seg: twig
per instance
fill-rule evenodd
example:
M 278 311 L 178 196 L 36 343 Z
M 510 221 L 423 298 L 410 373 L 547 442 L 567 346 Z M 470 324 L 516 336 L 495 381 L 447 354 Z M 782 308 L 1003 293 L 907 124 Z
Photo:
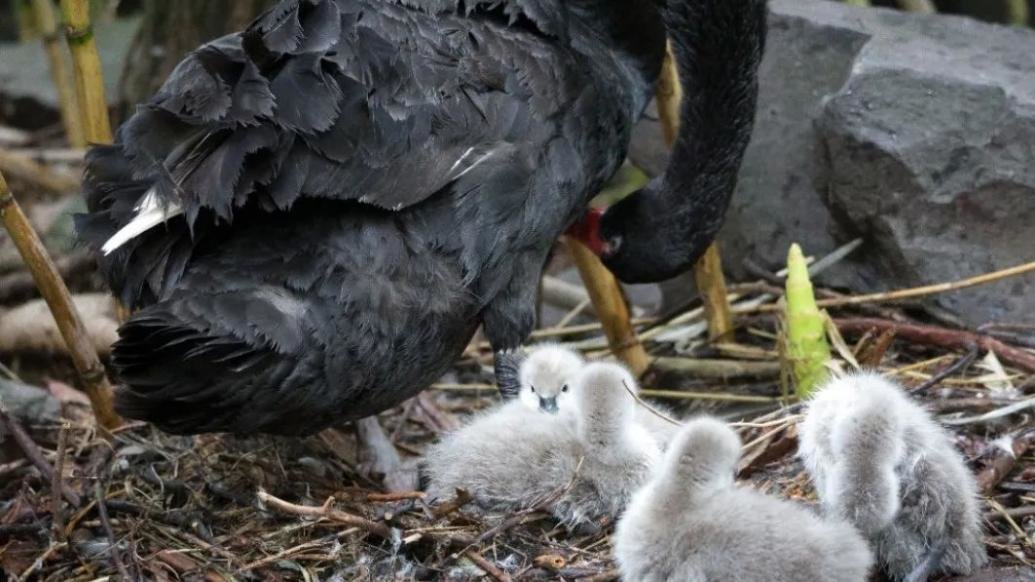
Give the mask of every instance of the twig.
M 580 242 L 567 236 L 566 242 L 586 287 L 605 332 L 612 352 L 629 367 L 635 376 L 640 376 L 647 370 L 649 362 L 645 349 L 638 339 L 633 329 L 629 308 L 623 291 L 617 280 L 591 251 Z
M 623 385 L 627 391 L 639 405 L 646 409 L 654 415 L 663 420 L 675 426 L 682 426 L 682 423 L 661 412 L 640 398 L 640 397 L 623 379 Z
M 327 519 L 334 522 L 349 526 L 361 528 L 365 531 L 383 539 L 389 540 L 393 539 L 393 529 L 381 523 L 376 522 L 332 508 L 329 503 L 333 502 L 333 497 L 321 507 L 297 505 L 278 498 L 260 489 L 257 494 L 258 500 L 280 511 L 306 517 Z
M 817 305 L 822 308 L 856 305 L 894 301 L 943 293 L 994 282 L 1007 278 L 1024 274 L 1035 271 L 1035 261 L 1021 265 L 956 281 L 886 292 L 826 299 L 817 301 Z M 768 304 L 752 307 L 733 309 L 733 313 L 739 314 L 773 312 L 779 310 L 779 305 Z
M 10 302 L 30 299 L 38 290 L 31 273 L 22 271 L 12 273 L 0 276 L 0 302 Z M 93 257 L 86 251 L 74 253 L 55 259 L 55 264 L 61 277 L 65 279 L 80 277 L 96 272 L 96 263 Z
M 959 350 L 969 349 L 973 344 L 984 350 L 991 350 L 1004 361 L 1029 372 L 1035 372 L 1035 356 L 1023 350 L 1005 344 L 993 338 L 972 332 L 927 325 L 903 323 L 873 318 L 847 318 L 834 320 L 841 332 L 851 332 L 862 333 L 871 329 L 884 330 L 893 328 L 898 336 L 909 341 Z
M 26 580 L 50 558 L 55 553 L 67 547 L 67 542 L 58 543 L 52 544 L 37 558 L 33 562 L 28 568 L 15 578 L 15 580 L 22 581 Z
M 970 347 L 967 353 L 948 366 L 938 372 L 929 379 L 916 387 L 910 389 L 910 393 L 917 394 L 925 391 L 935 386 L 943 380 L 961 371 L 970 365 L 977 357 L 979 351 L 978 346 L 974 345 Z
M 118 550 L 117 539 L 115 535 L 110 521 L 105 502 L 105 493 L 102 479 L 98 479 L 94 485 L 94 490 L 98 512 L 102 526 L 109 541 L 111 552 L 111 556 L 122 579 L 127 581 L 132 579 Z
M 983 516 L 985 520 L 990 521 L 1008 516 L 1015 519 L 1022 518 L 1035 515 L 1035 505 L 1031 505 L 1014 508 L 1002 508 L 1002 511 L 997 510 L 997 511 L 986 512 Z
M 63 529 L 62 506 L 62 491 L 64 487 L 64 467 L 66 455 L 68 433 L 70 429 L 69 421 L 63 421 L 59 431 L 56 454 L 57 455 L 53 474 L 51 481 L 51 501 L 52 527 L 55 538 L 59 541 L 66 541 Z
M 59 98 L 62 119 L 69 144 L 77 148 L 84 148 L 87 144 L 84 136 L 71 73 L 68 69 L 58 29 L 58 24 L 52 0 L 32 0 L 34 14 L 43 39 L 43 43 L 49 62 L 51 75 Z
M 699 400 L 733 402 L 762 403 L 779 403 L 783 399 L 775 397 L 709 392 L 680 391 L 674 390 L 640 389 L 640 396 L 655 398 L 679 400 Z
M 896 334 L 894 329 L 887 329 L 882 332 L 862 345 L 858 351 L 857 360 L 862 367 L 875 368 L 879 366 L 895 338 Z
M 978 474 L 976 479 L 979 490 L 985 495 L 990 495 L 995 488 L 1013 469 L 1018 459 L 1024 456 L 1035 441 L 1035 430 L 1030 430 L 1014 438 L 1009 439 L 1003 445 L 997 445 L 992 462 Z
M 69 292 L 48 253 L 17 202 L 9 190 L 6 182 L 0 173 L 0 215 L 9 234 L 32 273 L 43 296 L 51 310 L 62 336 L 67 344 L 76 369 L 85 388 L 98 422 L 103 429 L 116 428 L 121 422 L 114 410 L 112 402 L 112 392 L 103 367 L 87 333 L 85 326 L 71 299 Z
M 421 491 L 399 491 L 401 492 L 378 493 L 369 493 L 366 499 L 370 502 L 382 503 L 418 499 L 423 499 L 426 497 L 426 493 Z
M 450 501 L 438 505 L 431 514 L 435 520 L 441 519 L 451 514 L 471 502 L 473 498 L 469 492 L 461 489 L 457 489 L 455 497 Z
M 780 366 L 779 362 L 753 361 L 744 361 L 713 359 L 669 357 L 658 357 L 652 363 L 652 368 L 663 372 L 687 374 L 699 378 L 726 380 L 744 378 L 774 378 L 780 375 Z
M 474 549 L 470 549 L 465 552 L 466 557 L 479 568 L 499 582 L 510 582 L 510 576 L 503 572 L 490 562 Z
M 25 431 L 21 425 L 9 412 L 4 404 L 0 400 L 0 424 L 13 438 L 30 462 L 39 470 L 43 477 L 52 483 L 54 482 L 54 470 L 44 457 L 40 449 Z M 60 484 L 60 493 L 74 506 L 79 506 L 81 502 L 79 495 L 63 484 Z
M 98 144 L 108 144 L 112 142 L 112 136 L 103 81 L 103 74 L 90 17 L 89 0 L 61 0 L 61 9 L 68 42 L 71 51 L 76 81 L 77 99 L 83 119 L 84 134 L 88 142 Z
M 0 149 L 0 171 L 17 179 L 35 186 L 48 193 L 55 194 L 62 194 L 77 191 L 80 185 L 76 178 L 55 172 L 27 156 Z
M 942 424 L 953 426 L 981 423 L 1005 417 L 1031 408 L 1035 408 L 1035 398 L 1031 398 L 976 416 L 966 417 L 955 419 L 941 419 Z

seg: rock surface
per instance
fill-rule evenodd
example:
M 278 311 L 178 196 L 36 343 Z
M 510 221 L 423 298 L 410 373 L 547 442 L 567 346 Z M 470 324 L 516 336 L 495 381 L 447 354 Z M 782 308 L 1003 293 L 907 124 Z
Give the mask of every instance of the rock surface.
M 822 0 L 771 0 L 770 40 L 762 70 L 760 103 L 755 132 L 721 239 L 726 270 L 740 276 L 747 257 L 774 270 L 783 264 L 789 243 L 798 242 L 817 257 L 858 236 L 866 243 L 847 260 L 820 276 L 821 283 L 869 291 L 954 280 L 1035 260 L 1035 58 L 1035 31 L 989 25 L 958 17 L 913 15 L 889 10 L 860 9 Z M 1029 275 L 938 297 L 938 301 L 974 326 L 991 320 L 1030 319 L 1035 313 L 1035 276 Z M 637 130 L 631 158 L 652 173 L 665 165 L 665 151 L 656 122 L 645 121 Z M 665 287 L 671 304 L 693 287 L 685 277 Z

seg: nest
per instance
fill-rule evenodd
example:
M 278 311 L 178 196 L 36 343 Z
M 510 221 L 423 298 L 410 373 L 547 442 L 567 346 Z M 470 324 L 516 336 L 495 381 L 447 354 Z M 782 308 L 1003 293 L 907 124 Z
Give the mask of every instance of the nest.
M 505 514 L 482 511 L 460 490 L 454 499 L 429 500 L 421 492 L 385 493 L 360 458 L 355 437 L 347 426 L 304 439 L 210 435 L 176 438 L 139 423 L 125 426 L 109 441 L 97 436 L 88 407 L 73 398 L 62 398 L 66 423 L 27 424 L 38 458 L 19 459 L 0 466 L 0 568 L 13 575 L 40 580 L 92 580 L 105 576 L 163 580 L 463 580 L 489 577 L 501 580 L 616 580 L 609 539 L 612 523 L 570 532 L 537 508 Z M 856 307 L 839 319 L 855 346 L 844 346 L 846 359 L 878 367 L 905 384 L 927 408 L 948 422 L 986 497 L 987 544 L 993 573 L 1021 576 L 1035 555 L 1032 537 L 1035 526 L 1035 434 L 1030 415 L 1035 375 L 976 345 L 954 350 L 915 334 L 904 312 L 872 307 L 858 326 L 852 323 Z M 816 493 L 795 456 L 797 406 L 783 398 L 775 345 L 777 321 L 767 314 L 745 316 L 736 343 L 716 344 L 697 339 L 690 320 L 677 315 L 665 322 L 645 321 L 640 331 L 656 329 L 647 344 L 656 364 L 644 381 L 645 393 L 681 413 L 709 412 L 736 422 L 746 446 L 739 479 L 762 491 L 812 504 Z M 408 464 L 416 464 L 423 449 L 439 435 L 498 400 L 485 365 L 490 356 L 486 346 L 476 341 L 445 382 L 381 416 L 383 425 Z M 538 332 L 539 339 L 563 340 L 595 356 L 604 346 L 599 330 L 584 324 Z M 969 333 L 945 327 L 927 327 L 941 334 L 962 334 L 959 346 L 969 346 Z M 47 475 L 40 467 L 60 467 L 60 479 Z

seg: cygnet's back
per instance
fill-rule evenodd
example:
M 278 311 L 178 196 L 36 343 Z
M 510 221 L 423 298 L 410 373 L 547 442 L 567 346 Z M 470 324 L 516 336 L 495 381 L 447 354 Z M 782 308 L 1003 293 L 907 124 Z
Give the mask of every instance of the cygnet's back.
M 577 375 L 585 364 L 584 359 L 577 352 L 561 346 L 552 344 L 544 344 L 533 348 L 520 364 L 518 372 L 519 384 L 519 398 L 529 408 L 551 413 L 565 412 L 569 413 L 573 412 L 574 404 L 571 387 Z
M 576 445 L 576 435 L 572 423 L 527 407 L 519 401 L 511 401 L 478 416 L 472 421 L 429 448 L 424 462 L 429 481 L 429 494 L 440 499 L 450 498 L 457 488 L 467 490 L 482 507 L 493 509 L 511 509 L 531 504 L 550 484 L 545 482 L 554 472 L 550 467 L 556 464 L 557 450 L 572 450 Z
M 648 478 L 652 467 L 660 457 L 660 448 L 648 431 L 635 422 L 636 404 L 628 388 L 635 381 L 626 369 L 612 363 L 593 363 L 585 366 L 579 374 L 573 386 L 575 398 L 577 441 L 571 449 L 558 449 L 554 457 L 552 482 L 569 482 L 577 475 L 571 487 L 555 503 L 553 513 L 564 523 L 576 525 L 604 518 L 615 518 L 624 508 L 631 496 Z
M 635 494 L 614 535 L 615 555 L 625 582 L 639 582 L 736 580 L 741 581 L 863 582 L 873 561 L 863 538 L 847 523 L 822 520 L 801 506 L 734 485 L 733 476 L 740 453 L 741 441 L 729 427 L 716 419 L 702 418 L 689 422 L 676 436 L 648 484 Z
M 800 434 L 800 454 L 814 480 L 825 511 L 851 521 L 873 543 L 883 569 L 894 579 L 923 579 L 936 572 L 970 573 L 987 561 L 983 543 L 975 480 L 944 430 L 898 386 L 877 374 L 861 373 L 834 380 L 818 392 L 810 403 Z

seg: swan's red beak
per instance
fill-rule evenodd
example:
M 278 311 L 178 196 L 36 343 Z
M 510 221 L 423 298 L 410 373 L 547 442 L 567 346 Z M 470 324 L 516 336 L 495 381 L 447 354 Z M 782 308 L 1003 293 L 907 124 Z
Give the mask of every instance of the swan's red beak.
M 608 244 L 601 238 L 600 231 L 601 219 L 606 209 L 602 208 L 590 208 L 585 215 L 570 227 L 566 233 L 569 236 L 581 242 L 591 250 L 596 256 L 604 256 L 608 251 Z

